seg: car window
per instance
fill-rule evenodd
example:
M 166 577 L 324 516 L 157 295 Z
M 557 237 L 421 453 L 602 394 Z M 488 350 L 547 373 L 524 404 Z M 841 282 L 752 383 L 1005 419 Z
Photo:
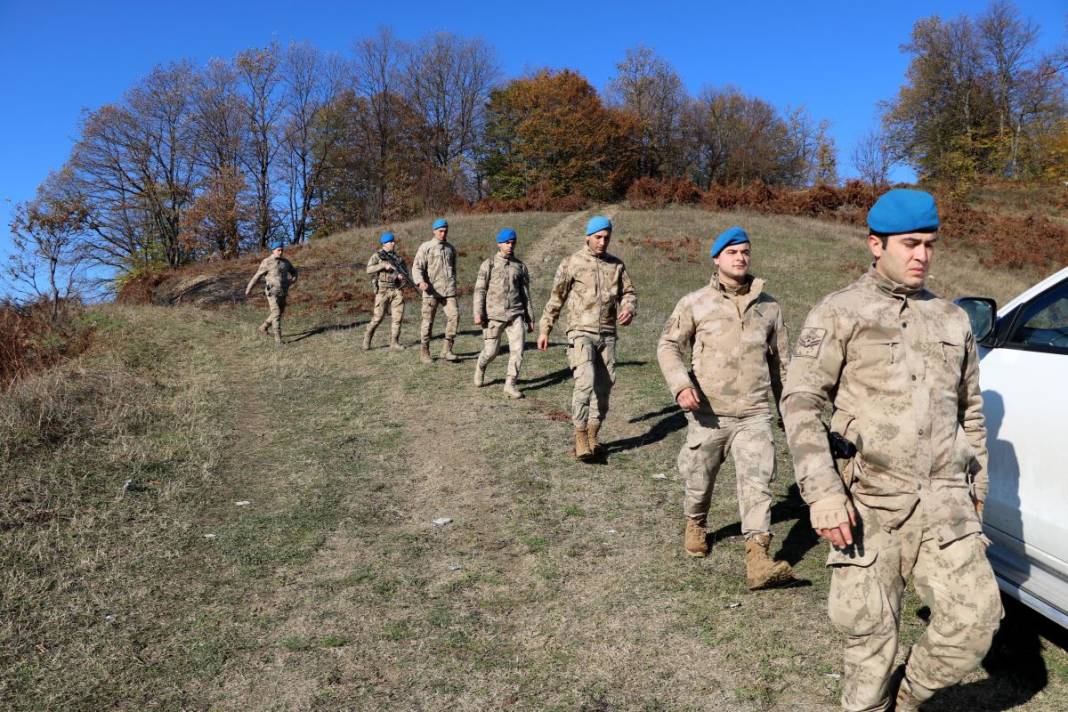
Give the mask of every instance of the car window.
M 1014 321 L 1011 331 L 1005 340 L 1006 345 L 1068 351 L 1068 279 L 1034 298 L 1032 301 L 1023 306 L 1019 315 Z

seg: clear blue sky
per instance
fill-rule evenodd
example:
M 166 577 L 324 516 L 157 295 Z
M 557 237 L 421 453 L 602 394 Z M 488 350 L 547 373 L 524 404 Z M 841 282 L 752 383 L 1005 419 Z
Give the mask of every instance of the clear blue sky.
M 585 2 L 486 3 L 460 2 L 336 2 L 260 0 L 247 3 L 194 0 L 167 3 L 98 1 L 0 0 L 0 257 L 11 243 L 7 228 L 14 203 L 32 198 L 37 184 L 67 159 L 82 111 L 113 101 L 155 65 L 186 57 L 198 63 L 271 42 L 309 41 L 324 50 L 346 53 L 355 39 L 371 35 L 381 26 L 390 26 L 401 39 L 412 41 L 434 30 L 484 38 L 495 47 L 506 77 L 539 67 L 574 68 L 602 89 L 627 48 L 645 43 L 674 65 L 692 94 L 706 85 L 731 84 L 780 106 L 805 106 L 816 119 L 829 118 L 838 145 L 840 174 L 849 175 L 848 154 L 854 142 L 876 124 L 876 102 L 892 97 L 902 82 L 907 59 L 899 50 L 917 19 L 936 13 L 944 17 L 978 13 L 985 4 L 963 0 L 875 2 L 856 0 L 722 2 L 718 0 Z M 1065 40 L 1066 0 L 1019 0 L 1016 7 L 1042 27 L 1040 45 L 1047 50 Z

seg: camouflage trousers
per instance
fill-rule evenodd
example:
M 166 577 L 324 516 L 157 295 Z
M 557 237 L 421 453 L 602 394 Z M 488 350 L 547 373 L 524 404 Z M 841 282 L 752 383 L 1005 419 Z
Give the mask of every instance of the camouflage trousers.
M 616 337 L 612 335 L 598 335 L 580 332 L 576 332 L 568 335 L 567 359 L 575 380 L 572 402 L 572 418 L 575 426 L 585 428 L 589 420 L 604 421 L 609 409 L 609 396 L 616 379 L 615 369 L 616 355 Z M 591 414 L 591 406 L 595 408 Z
M 387 305 L 390 309 L 392 333 L 399 334 L 404 314 L 404 301 L 402 289 L 394 288 L 380 288 L 375 297 L 372 318 L 368 326 L 368 330 L 374 331 L 384 318 Z
M 280 335 L 282 318 L 285 310 L 287 294 L 283 292 L 267 291 L 266 296 L 269 309 L 269 314 L 267 318 L 263 323 L 261 328 L 272 328 L 276 335 Z
M 518 379 L 525 348 L 525 323 L 522 315 L 517 315 L 507 322 L 494 320 L 490 320 L 483 331 L 484 342 L 482 351 L 478 357 L 479 365 L 484 368 L 495 359 L 499 352 L 501 332 L 505 332 L 508 338 L 509 354 L 506 377 L 514 381 Z
M 424 293 L 422 299 L 421 315 L 422 319 L 420 331 L 421 342 L 425 344 L 430 342 L 433 324 L 439 306 L 443 307 L 446 318 L 446 322 L 444 335 L 446 339 L 454 339 L 457 331 L 459 313 L 456 297 L 441 297 L 436 295 Z
M 954 539 L 937 517 L 941 504 L 932 494 L 922 500 L 900 528 L 888 531 L 880 525 L 880 512 L 856 502 L 860 533 L 854 556 L 832 550 L 828 560 L 832 570 L 828 608 L 831 621 L 846 636 L 841 704 L 844 710 L 862 712 L 888 710 L 892 704 L 888 687 L 897 652 L 902 593 L 911 574 L 919 598 L 932 610 L 929 626 L 909 654 L 906 672 L 914 695 L 925 699 L 939 689 L 953 685 L 977 667 L 988 650 L 1002 615 L 1000 593 L 986 555 L 986 543 L 976 520 L 969 533 Z
M 686 440 L 678 456 L 679 472 L 685 483 L 684 512 L 687 517 L 701 519 L 707 515 L 717 474 L 728 453 L 732 456 L 735 465 L 737 496 L 743 535 L 747 537 L 754 534 L 770 532 L 772 492 L 771 483 L 776 473 L 776 459 L 769 412 L 743 418 L 719 416 L 707 411 L 686 413 L 688 425 Z

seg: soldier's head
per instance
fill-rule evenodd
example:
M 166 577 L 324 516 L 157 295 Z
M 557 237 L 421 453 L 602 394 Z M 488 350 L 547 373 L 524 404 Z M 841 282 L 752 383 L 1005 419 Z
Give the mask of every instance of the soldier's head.
M 272 244 L 272 257 L 279 258 L 283 256 L 284 248 L 284 243 L 279 241 Z
M 392 232 L 385 232 L 380 236 L 379 240 L 381 248 L 385 251 L 390 252 L 394 251 L 396 247 L 396 238 Z
M 893 189 L 879 198 L 868 213 L 867 220 L 869 228 L 868 246 L 874 257 L 876 270 L 887 278 L 911 288 L 921 288 L 924 284 L 931 264 L 935 244 L 938 238 L 939 219 L 934 196 L 924 191 L 905 189 Z
M 517 238 L 515 230 L 511 228 L 504 228 L 497 233 L 496 242 L 500 254 L 505 257 L 510 257 L 513 253 Z
M 448 230 L 448 223 L 444 218 L 440 218 L 435 220 L 432 227 L 434 237 L 440 241 L 446 241 Z
M 589 249 L 596 255 L 602 255 L 606 253 L 610 242 L 613 227 L 609 218 L 602 216 L 593 216 L 588 222 L 586 228 L 586 243 Z
M 732 226 L 720 234 L 714 242 L 710 250 L 710 254 L 720 275 L 736 281 L 741 281 L 748 275 L 751 257 L 751 245 L 749 237 L 744 229 L 739 226 Z

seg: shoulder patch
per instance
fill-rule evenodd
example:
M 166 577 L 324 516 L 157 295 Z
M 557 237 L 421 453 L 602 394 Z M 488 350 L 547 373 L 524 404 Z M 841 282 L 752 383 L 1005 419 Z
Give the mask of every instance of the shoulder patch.
M 809 327 L 801 331 L 795 347 L 794 356 L 799 357 L 815 358 L 817 357 L 826 334 L 826 329 Z

